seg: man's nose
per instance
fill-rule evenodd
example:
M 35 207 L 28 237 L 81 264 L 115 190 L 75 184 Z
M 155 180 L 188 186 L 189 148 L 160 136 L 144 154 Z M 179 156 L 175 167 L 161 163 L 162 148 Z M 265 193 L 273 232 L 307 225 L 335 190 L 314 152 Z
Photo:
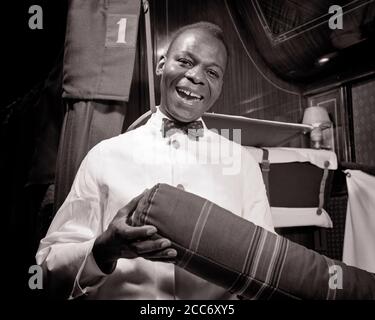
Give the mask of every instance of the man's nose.
M 199 66 L 195 66 L 187 71 L 185 74 L 186 78 L 187 78 L 195 84 L 204 84 L 204 75 L 202 70 Z

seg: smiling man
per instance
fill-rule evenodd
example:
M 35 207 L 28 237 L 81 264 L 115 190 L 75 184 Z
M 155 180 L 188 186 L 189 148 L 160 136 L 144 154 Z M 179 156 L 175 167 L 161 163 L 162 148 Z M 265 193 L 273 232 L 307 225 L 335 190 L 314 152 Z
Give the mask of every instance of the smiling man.
M 212 26 L 205 25 L 206 29 L 201 28 L 193 29 L 185 28 L 175 37 L 168 50 L 167 55 L 162 57 L 158 64 L 156 72 L 158 75 L 162 75 L 161 86 L 161 101 L 160 110 L 165 114 L 178 121 L 185 122 L 190 122 L 196 120 L 205 112 L 210 109 L 221 93 L 224 73 L 226 68 L 228 52 L 226 46 L 219 30 Z
M 153 226 L 131 227 L 126 222 L 127 217 L 135 208 L 144 190 L 158 183 L 165 183 L 204 197 L 239 216 L 272 231 L 273 227 L 264 185 L 258 164 L 244 148 L 207 129 L 201 118 L 202 114 L 211 108 L 220 95 L 229 52 L 220 28 L 208 22 L 202 22 L 181 28 L 173 38 L 166 54 L 157 64 L 156 72 L 161 78 L 160 86 L 161 94 L 160 105 L 146 124 L 134 130 L 100 143 L 91 150 L 81 164 L 70 193 L 58 212 L 46 236 L 41 242 L 37 256 L 37 263 L 43 266 L 46 289 L 53 294 L 72 298 L 83 296 L 88 299 L 231 299 L 236 297 L 223 289 L 183 270 L 173 264 L 176 253 L 169 240 L 155 236 L 157 229 Z M 227 166 L 234 163 L 239 163 L 235 170 L 226 171 Z M 204 161 L 200 158 L 201 153 L 205 153 Z

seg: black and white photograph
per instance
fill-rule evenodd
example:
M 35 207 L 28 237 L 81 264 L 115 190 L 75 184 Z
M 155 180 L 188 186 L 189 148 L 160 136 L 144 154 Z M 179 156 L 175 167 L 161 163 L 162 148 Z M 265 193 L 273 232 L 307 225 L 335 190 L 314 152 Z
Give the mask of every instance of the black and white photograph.
M 34 301 L 129 300 L 134 302 L 131 319 L 161 319 L 225 317 L 236 319 L 242 309 L 251 310 L 252 300 L 284 301 L 289 300 L 375 300 L 375 0 L 22 0 L 4 3 L 1 32 L 3 81 L 0 110 L 1 168 L 1 211 L 4 217 L 2 246 L 3 276 L 2 288 L 8 299 Z

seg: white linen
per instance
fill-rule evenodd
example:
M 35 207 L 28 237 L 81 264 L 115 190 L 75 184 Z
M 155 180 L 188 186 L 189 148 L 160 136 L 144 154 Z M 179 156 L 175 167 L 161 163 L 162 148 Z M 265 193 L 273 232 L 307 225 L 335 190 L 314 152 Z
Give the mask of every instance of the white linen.
M 333 228 L 333 223 L 330 217 L 327 212 L 323 208 L 319 216 L 317 213 L 318 208 L 295 208 L 275 207 L 271 207 L 272 219 L 273 219 L 274 227 L 280 228 L 281 227 L 288 227 L 311 226 L 316 226 L 328 228 Z
M 278 163 L 301 162 L 308 162 L 324 170 L 326 161 L 330 162 L 328 168 L 330 170 L 336 170 L 338 166 L 337 161 L 337 156 L 333 151 L 301 148 L 266 148 L 269 152 L 269 161 L 272 163 Z M 251 153 L 255 160 L 261 163 L 262 161 L 263 153 L 262 149 L 253 147 L 246 147 Z
M 345 170 L 348 192 L 348 202 L 345 229 L 343 253 L 343 262 L 350 265 L 375 273 L 375 177 L 358 170 Z

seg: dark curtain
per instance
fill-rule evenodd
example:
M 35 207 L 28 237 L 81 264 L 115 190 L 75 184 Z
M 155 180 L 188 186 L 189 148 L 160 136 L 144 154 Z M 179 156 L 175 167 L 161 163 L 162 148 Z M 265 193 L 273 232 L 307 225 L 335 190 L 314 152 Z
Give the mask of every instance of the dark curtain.
M 62 130 L 57 162 L 56 178 L 55 185 L 55 212 L 61 206 L 69 192 L 75 176 L 81 162 L 89 150 L 99 142 L 117 135 L 121 133 L 125 115 L 127 102 L 114 101 L 102 100 L 104 101 L 86 100 L 88 101 L 66 99 L 65 103 L 66 109 L 66 113 Z
M 122 133 L 135 120 L 148 109 L 147 78 L 145 59 L 145 44 L 144 17 L 141 15 L 135 51 L 135 62 L 129 101 L 112 101 L 99 98 L 83 99 L 63 98 L 63 51 L 59 56 L 54 68 L 46 79 L 37 84 L 29 93 L 0 110 L 0 136 L 1 146 L 0 169 L 2 181 L 1 188 L 2 209 L 4 226 L 2 252 L 5 280 L 2 287 L 9 298 L 34 297 L 38 298 L 43 295 L 43 290 L 30 290 L 28 283 L 30 276 L 29 267 L 35 264 L 35 256 L 40 240 L 47 231 L 56 211 L 64 200 L 70 189 L 76 172 L 82 160 L 88 151 L 100 141 Z M 122 56 L 120 52 L 117 62 L 122 65 Z M 111 4 L 124 5 L 120 0 Z M 119 81 L 116 88 L 123 88 Z M 83 66 L 77 64 L 77 71 Z
M 34 257 L 40 239 L 46 231 L 52 216 L 52 207 L 49 203 L 48 198 L 55 175 L 55 165 L 61 127 L 64 113 L 61 96 L 62 70 L 62 53 L 48 78 L 37 85 L 25 96 L 19 99 L 4 109 L 1 120 L 1 138 L 0 136 L 2 155 L 0 159 L 2 208 L 4 227 L 2 246 L 2 253 L 4 264 L 6 268 L 5 286 L 7 295 L 17 297 L 23 296 L 24 292 L 28 296 L 40 295 L 42 290 L 31 291 L 28 287 L 29 267 L 35 263 Z M 43 211 L 40 206 L 45 204 Z

